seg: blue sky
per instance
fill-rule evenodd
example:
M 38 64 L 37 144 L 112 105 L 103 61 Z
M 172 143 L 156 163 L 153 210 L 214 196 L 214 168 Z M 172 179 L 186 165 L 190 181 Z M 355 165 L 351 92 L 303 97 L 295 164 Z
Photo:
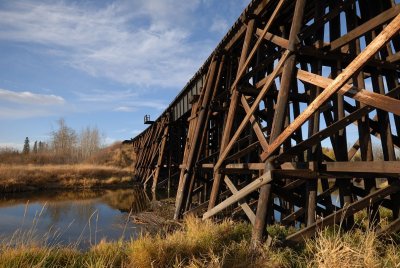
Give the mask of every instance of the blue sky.
M 106 143 L 133 137 L 144 129 L 143 116 L 149 113 L 154 119 L 159 115 L 203 63 L 246 6 L 251 0 L 177 0 L 51 1 L 16 0 L 18 1 L 0 1 L 0 145 L 21 148 L 26 135 L 32 140 L 47 140 L 50 132 L 56 128 L 56 120 L 63 117 L 68 125 L 78 131 L 87 126 L 96 126 L 104 135 Z

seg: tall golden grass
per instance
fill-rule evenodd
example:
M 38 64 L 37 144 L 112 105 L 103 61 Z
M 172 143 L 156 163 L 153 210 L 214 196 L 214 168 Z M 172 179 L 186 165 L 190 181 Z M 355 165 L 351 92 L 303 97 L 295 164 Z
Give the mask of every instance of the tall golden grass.
M 152 236 L 144 235 L 140 239 L 124 242 L 103 242 L 84 252 L 72 247 L 47 247 L 43 245 L 30 245 L 26 243 L 14 246 L 4 244 L 0 246 L 0 267 L 125 267 L 322 267 L 342 268 L 349 267 L 400 267 L 400 247 L 391 240 L 382 241 L 373 230 L 344 232 L 339 229 L 329 229 L 321 230 L 314 239 L 306 240 L 304 244 L 295 248 L 283 247 L 274 244 L 269 248 L 261 246 L 255 250 L 250 248 L 251 226 L 245 223 L 237 223 L 227 220 L 220 223 L 205 221 L 192 217 L 187 217 L 184 222 L 182 229 L 169 233 Z M 282 227 L 275 226 L 277 233 L 282 233 Z
M 40 166 L 34 165 L 0 165 L 0 192 L 14 192 L 32 190 L 39 190 L 55 188 L 87 188 L 100 187 L 114 185 L 123 185 L 131 182 L 132 170 L 128 168 L 123 168 L 108 166 L 104 166 L 84 164 L 77 164 L 75 165 L 44 165 Z

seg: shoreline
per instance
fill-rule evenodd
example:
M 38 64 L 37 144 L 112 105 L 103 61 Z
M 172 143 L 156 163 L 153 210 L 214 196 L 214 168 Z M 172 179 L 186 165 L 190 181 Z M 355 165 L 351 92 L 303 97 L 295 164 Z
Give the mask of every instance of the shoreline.
M 110 188 L 131 187 L 138 183 L 133 178 L 131 169 L 108 166 L 100 165 L 77 164 L 73 165 L 12 165 L 0 164 L 0 193 L 16 193 L 31 192 L 47 190 L 76 190 Z

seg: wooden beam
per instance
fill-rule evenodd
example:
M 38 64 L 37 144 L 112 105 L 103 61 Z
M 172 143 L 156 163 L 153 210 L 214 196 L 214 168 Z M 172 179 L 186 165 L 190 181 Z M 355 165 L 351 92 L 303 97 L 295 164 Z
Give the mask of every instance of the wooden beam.
M 399 183 L 397 183 L 382 189 L 378 190 L 355 202 L 325 217 L 321 220 L 316 221 L 315 223 L 287 237 L 286 239 L 291 242 L 301 242 L 305 238 L 309 237 L 315 234 L 316 230 L 332 224 L 337 223 L 349 216 L 353 215 L 358 211 L 365 208 L 374 203 L 399 190 Z
M 276 35 L 272 34 L 268 32 L 267 32 L 264 37 L 264 39 L 273 43 L 277 45 L 282 48 L 287 49 L 289 48 L 289 41 L 286 39 Z M 263 30 L 258 28 L 256 31 L 256 34 L 259 36 L 261 36 L 263 32 Z
M 268 152 L 264 157 L 264 160 L 274 153 L 287 138 L 302 125 L 305 121 L 309 119 L 312 114 L 335 93 L 357 72 L 364 66 L 367 61 L 377 53 L 386 42 L 390 40 L 393 35 L 397 34 L 400 28 L 400 13 L 393 20 L 356 58 L 346 68 L 343 72 L 339 74 L 321 94 L 317 96 L 313 102 L 304 110 L 302 114 L 295 119 L 279 136 L 279 137 L 270 144 Z
M 161 147 L 159 151 L 159 154 L 156 167 L 155 174 L 153 178 L 152 191 L 153 192 L 157 191 L 156 190 L 157 184 L 158 181 L 161 168 L 164 157 L 166 144 L 168 135 L 169 126 L 168 125 L 167 126 L 168 122 L 167 120 L 166 125 L 163 134 L 161 143 Z
M 386 56 L 386 60 L 390 62 L 391 63 L 396 62 L 400 60 L 400 52 L 397 52 L 397 53 L 390 55 L 387 57 Z
M 239 204 L 249 219 L 252 224 L 254 225 L 255 219 L 255 215 L 248 204 L 239 200 Z M 224 181 L 233 194 L 236 194 L 238 191 L 234 184 L 232 182 L 228 177 L 229 176 L 225 176 Z
M 400 116 L 400 100 L 396 99 L 380 94 L 363 89 L 359 89 L 355 87 L 348 84 L 346 84 L 338 90 L 338 94 L 348 96 L 360 102 L 395 114 Z M 307 83 L 310 83 L 319 87 L 326 88 L 331 82 L 332 84 L 333 79 L 328 78 L 307 72 L 303 70 L 298 70 L 297 74 L 297 78 Z
M 245 197 L 262 186 L 268 183 L 273 180 L 272 179 L 271 172 L 267 172 L 240 190 L 235 194 L 225 200 L 203 214 L 203 220 L 209 218 L 213 216 L 224 209 Z
M 229 106 L 228 114 L 227 114 L 219 147 L 220 153 L 221 157 L 222 152 L 226 146 L 231 135 L 233 125 L 235 116 L 237 111 L 240 94 L 236 87 L 231 87 L 231 94 L 232 94 Z M 252 36 L 253 34 L 255 22 L 253 18 L 247 25 L 246 33 L 243 44 L 239 61 L 238 72 L 244 63 L 246 59 L 249 47 L 250 47 Z M 214 179 L 210 196 L 209 209 L 215 206 L 217 199 L 220 187 L 222 176 L 218 171 L 214 171 Z
M 230 163 L 232 164 L 227 164 L 224 168 L 224 170 L 230 170 L 234 171 L 243 170 L 263 170 L 265 165 L 264 163 Z M 207 163 L 201 165 L 203 169 L 215 169 L 215 165 L 211 163 Z
M 236 88 L 236 86 L 248 67 L 249 64 L 259 47 L 264 39 L 264 37 L 271 27 L 284 3 L 287 0 L 280 0 L 276 6 L 271 16 L 270 17 L 256 43 L 249 54 L 246 60 L 241 68 L 239 68 L 237 76 L 231 87 L 232 88 Z
M 384 174 L 391 174 L 396 176 L 400 176 L 400 161 L 357 161 L 353 162 L 328 162 L 324 163 L 327 172 L 356 172 Z
M 285 52 L 272 73 L 268 76 L 269 78 L 267 82 L 265 83 L 263 88 L 260 92 L 250 109 L 236 131 L 228 144 L 224 150 L 221 154 L 215 166 L 215 170 L 219 169 L 219 168 L 232 148 L 234 144 L 239 137 L 242 132 L 247 124 L 250 118 L 258 108 L 261 101 L 265 96 L 265 95 L 274 81 L 276 75 L 290 54 L 290 53 L 287 49 Z
M 383 12 L 377 16 L 364 23 L 353 30 L 349 32 L 345 35 L 335 40 L 330 43 L 330 47 L 331 51 L 336 49 L 363 35 L 369 31 L 370 31 L 383 24 L 394 17 L 398 16 L 400 12 L 400 6 L 396 6 L 394 7 L 389 9 Z

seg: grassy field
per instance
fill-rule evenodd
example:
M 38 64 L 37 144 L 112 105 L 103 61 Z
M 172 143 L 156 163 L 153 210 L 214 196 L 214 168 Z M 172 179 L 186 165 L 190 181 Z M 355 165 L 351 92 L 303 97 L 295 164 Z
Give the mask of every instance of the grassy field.
M 132 170 L 128 168 L 123 168 L 111 166 L 82 164 L 68 165 L 3 165 L 0 165 L 0 192 L 15 192 L 41 190 L 59 188 L 65 189 L 78 188 L 88 188 L 99 187 L 120 186 L 132 183 Z
M 10 246 L 3 243 L 0 249 L 0 267 L 334 267 L 400 267 L 400 247 L 391 240 L 380 240 L 373 231 L 363 231 L 355 230 L 347 233 L 332 229 L 319 232 L 315 239 L 309 240 L 295 248 L 283 247 L 276 242 L 269 248 L 263 246 L 252 250 L 250 244 L 251 226 L 245 223 L 226 221 L 217 224 L 210 221 L 202 221 L 193 217 L 189 217 L 182 223 L 182 228 L 171 233 L 165 233 L 161 232 L 156 236 L 144 235 L 139 239 L 127 242 L 103 242 L 84 252 L 71 247 L 63 247 L 39 245 L 34 245 L 24 242 L 16 246 Z M 276 234 L 288 232 L 280 226 L 270 226 L 269 231 Z

